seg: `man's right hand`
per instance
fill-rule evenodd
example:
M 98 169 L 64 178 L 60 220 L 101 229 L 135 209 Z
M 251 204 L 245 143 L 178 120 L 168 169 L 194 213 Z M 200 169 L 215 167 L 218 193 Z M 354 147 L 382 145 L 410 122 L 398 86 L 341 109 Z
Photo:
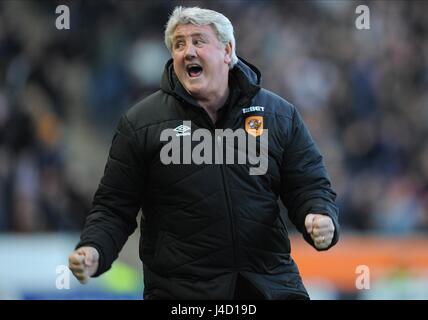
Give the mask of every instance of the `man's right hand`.
M 79 248 L 75 251 L 69 256 L 69 268 L 77 279 L 83 284 L 87 283 L 90 277 L 95 274 L 98 268 L 99 262 L 99 253 L 94 247 L 84 246 Z

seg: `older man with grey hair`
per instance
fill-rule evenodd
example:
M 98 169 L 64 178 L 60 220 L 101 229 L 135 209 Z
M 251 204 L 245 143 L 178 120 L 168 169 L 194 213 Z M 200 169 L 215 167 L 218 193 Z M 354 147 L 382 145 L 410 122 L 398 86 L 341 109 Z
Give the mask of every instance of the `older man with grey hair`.
M 136 216 L 141 207 L 143 214 L 140 247 L 140 257 L 144 268 L 144 299 L 309 299 L 296 265 L 290 254 L 291 249 L 286 226 L 277 202 L 280 197 L 287 209 L 289 217 L 308 243 L 318 250 L 327 250 L 339 240 L 338 211 L 333 190 L 321 155 L 296 108 L 285 100 L 260 86 L 261 75 L 257 68 L 236 55 L 232 23 L 223 14 L 207 9 L 177 7 L 170 17 L 165 30 L 165 42 L 173 58 L 166 63 L 160 89 L 131 108 L 122 116 L 113 140 L 103 178 L 94 197 L 93 207 L 88 215 L 80 241 L 69 258 L 70 269 L 82 283 L 107 271 L 117 257 L 128 237 L 136 228 Z M 249 162 L 174 163 L 164 164 L 161 151 L 167 143 L 161 136 L 166 131 L 174 133 L 173 138 L 181 160 L 197 150 L 209 159 L 222 156 L 222 150 L 231 147 L 222 144 L 224 137 L 218 132 L 241 132 L 248 141 L 252 140 L 266 157 L 269 163 L 264 174 L 251 175 L 255 163 Z M 191 133 L 204 131 L 203 141 L 195 140 Z M 235 156 L 244 150 L 231 146 Z M 201 145 L 216 146 L 213 154 L 208 146 L 201 150 Z M 263 151 L 263 141 L 267 141 L 268 149 Z

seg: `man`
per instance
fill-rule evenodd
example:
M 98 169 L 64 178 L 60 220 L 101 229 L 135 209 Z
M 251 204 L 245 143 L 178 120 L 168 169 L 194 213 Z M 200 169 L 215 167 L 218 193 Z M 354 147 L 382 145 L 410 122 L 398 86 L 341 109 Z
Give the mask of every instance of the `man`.
M 136 229 L 136 214 L 142 208 L 144 218 L 140 243 L 140 256 L 144 268 L 144 299 L 309 299 L 297 267 L 290 255 L 290 244 L 285 224 L 280 212 L 277 201 L 279 196 L 287 207 L 289 217 L 308 242 L 318 250 L 327 250 L 338 241 L 338 210 L 334 203 L 335 196 L 320 154 L 296 109 L 282 98 L 260 87 L 260 73 L 255 67 L 236 56 L 232 23 L 220 13 L 206 9 L 177 7 L 169 19 L 165 32 L 165 42 L 173 57 L 166 63 L 160 90 L 145 99 L 129 110 L 121 119 L 114 137 L 104 175 L 94 198 L 93 208 L 89 214 L 77 248 L 69 257 L 69 266 L 76 277 L 84 283 L 108 270 L 129 236 Z M 248 137 L 253 136 L 261 149 L 263 136 L 268 143 L 267 157 L 268 165 L 264 174 L 250 174 L 252 163 L 172 163 L 166 165 L 161 152 L 168 142 L 162 139 L 163 132 L 173 129 L 180 144 L 191 143 L 192 150 L 198 146 L 189 134 L 201 129 L 212 134 L 205 139 L 215 145 L 221 137 L 216 130 L 223 129 L 241 130 Z M 185 148 L 180 148 L 180 159 L 187 156 Z

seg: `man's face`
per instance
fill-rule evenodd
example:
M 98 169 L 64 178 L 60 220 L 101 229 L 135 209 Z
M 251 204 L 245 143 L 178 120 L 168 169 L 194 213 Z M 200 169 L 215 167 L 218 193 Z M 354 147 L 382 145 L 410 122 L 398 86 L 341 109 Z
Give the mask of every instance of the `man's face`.
M 193 96 L 198 99 L 207 99 L 211 95 L 221 94 L 227 85 L 228 75 L 229 69 L 228 65 L 231 60 L 231 44 L 225 46 L 219 41 L 212 27 L 208 25 L 199 26 L 191 24 L 177 26 L 173 34 L 172 45 L 172 54 L 174 70 L 179 80 L 186 90 Z

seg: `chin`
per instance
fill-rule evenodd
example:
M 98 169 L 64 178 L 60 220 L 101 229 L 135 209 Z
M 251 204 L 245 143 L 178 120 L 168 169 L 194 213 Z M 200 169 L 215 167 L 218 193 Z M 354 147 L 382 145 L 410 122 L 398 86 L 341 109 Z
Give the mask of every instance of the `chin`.
M 198 86 L 187 86 L 186 89 L 192 96 L 199 96 L 203 95 L 204 90 L 202 90 L 204 89 Z

